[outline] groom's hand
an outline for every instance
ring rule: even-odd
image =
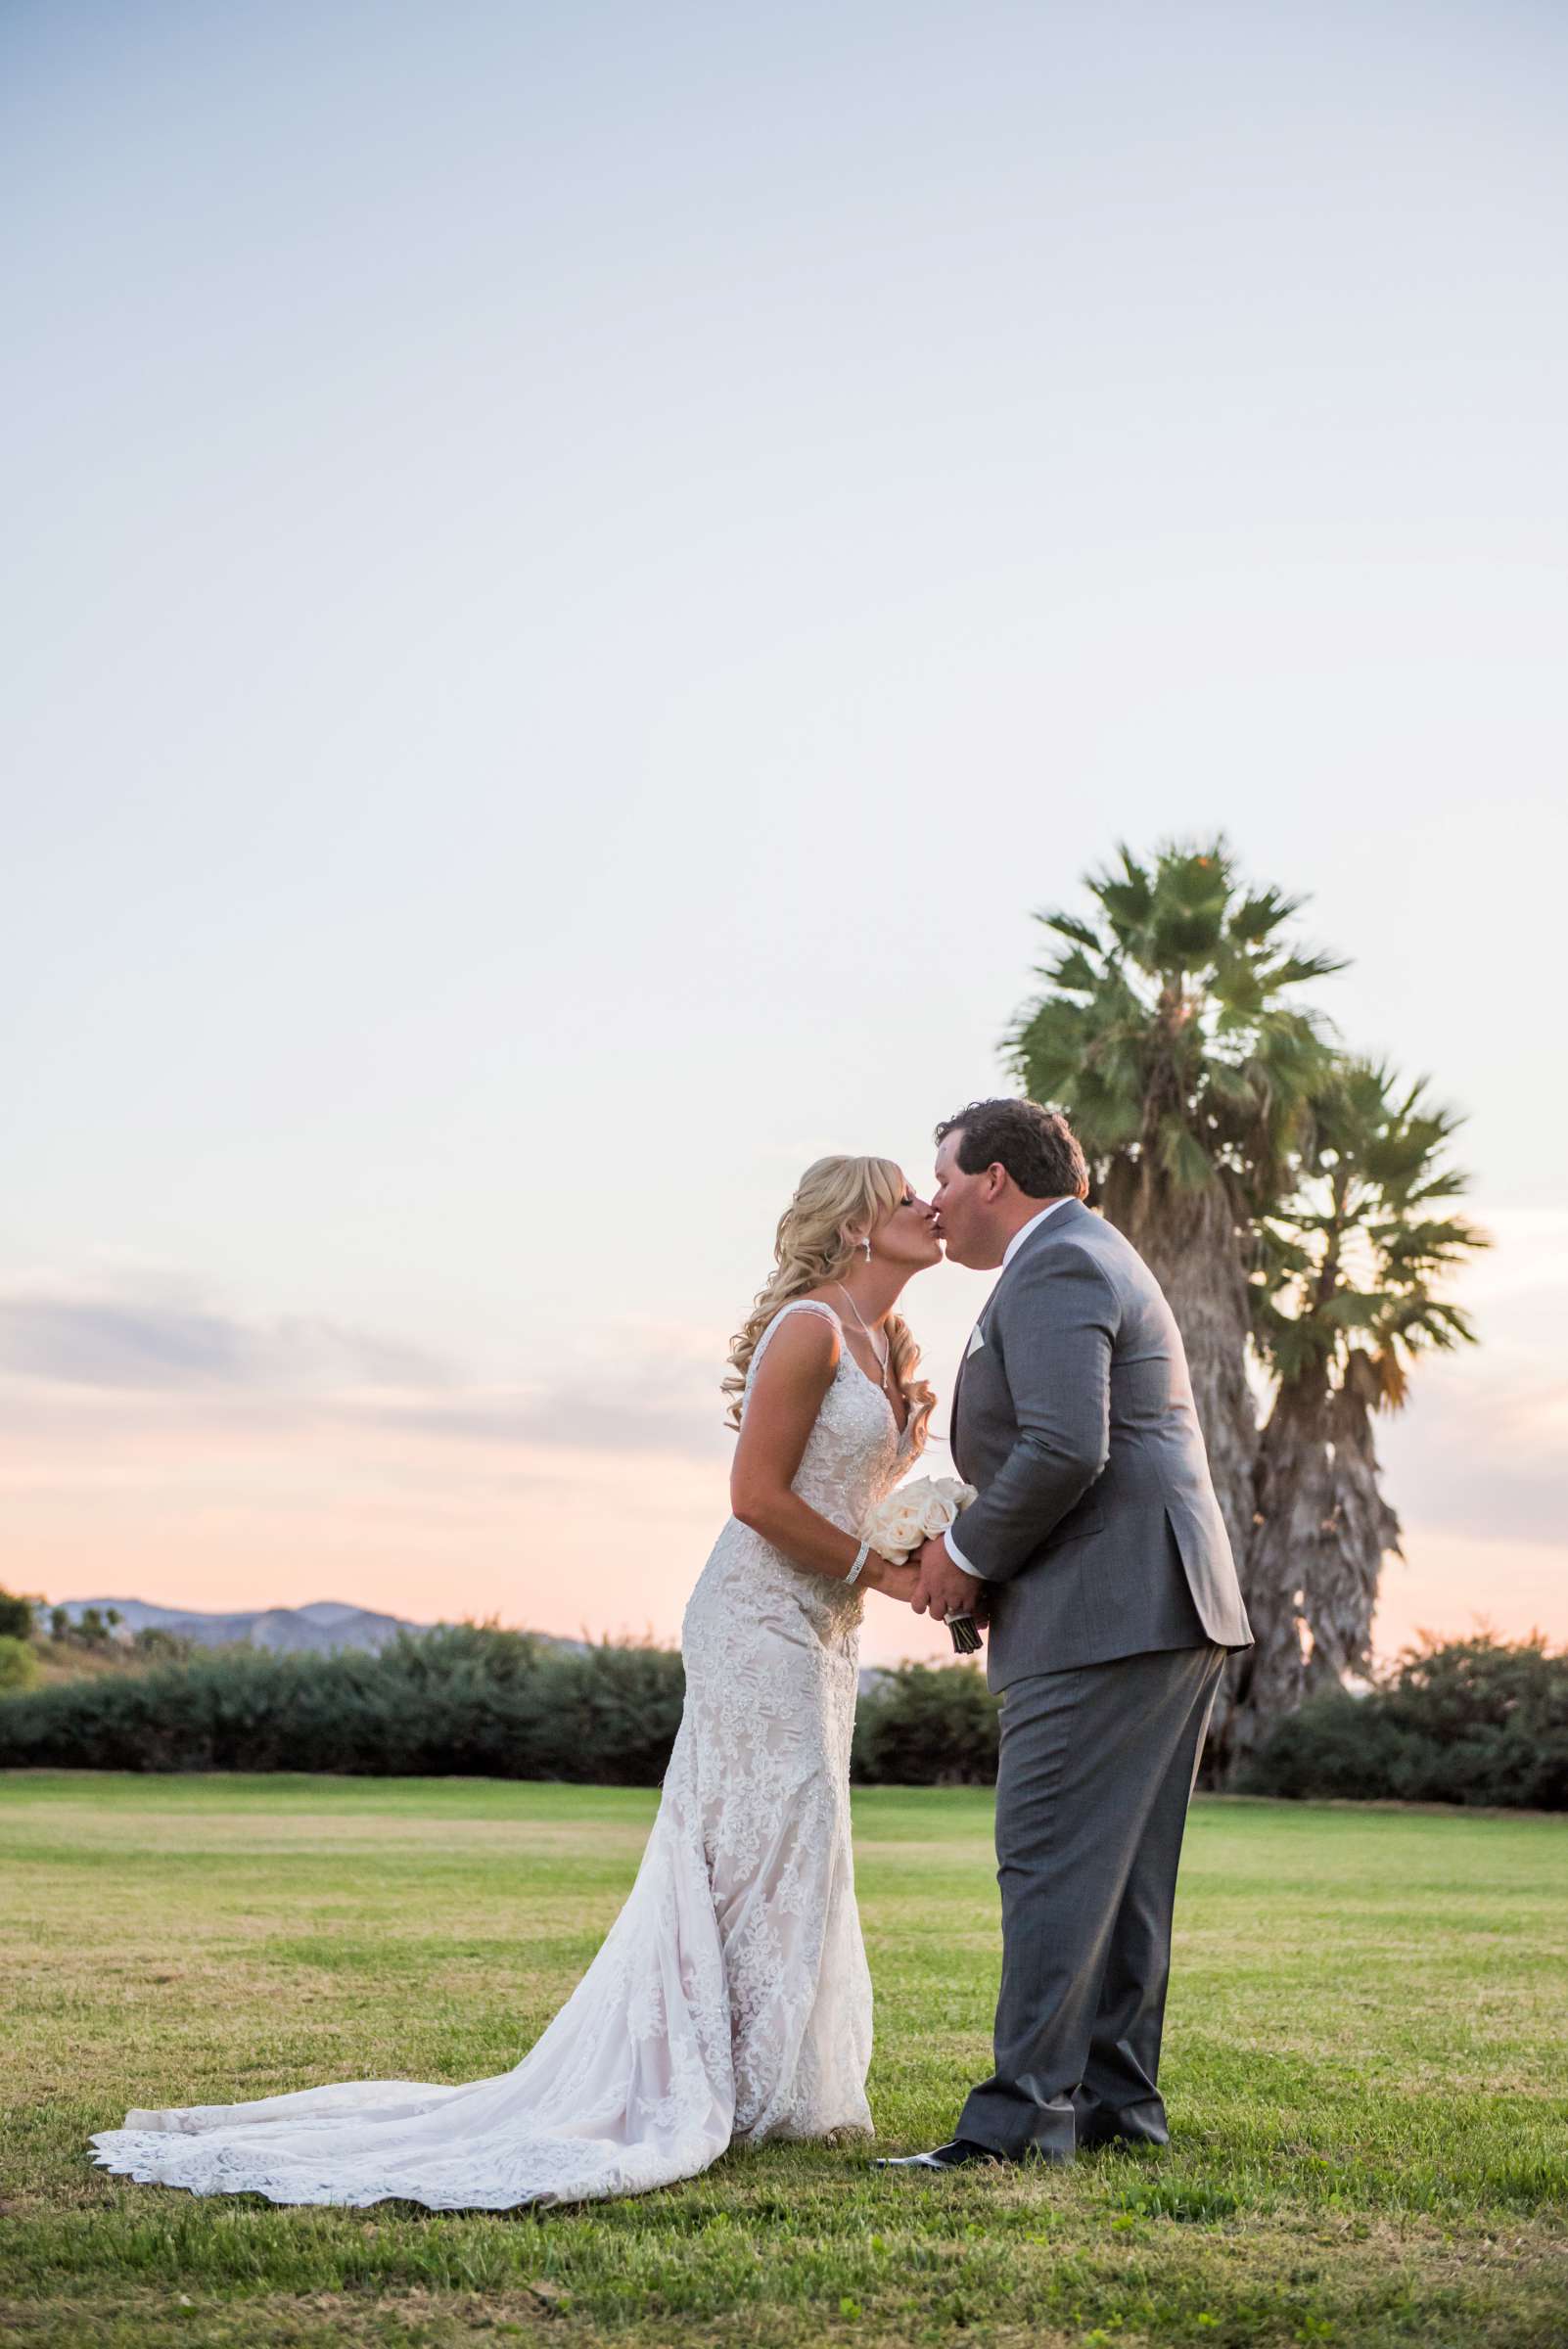
[[[926,1541],[917,1556],[918,1579],[911,1604],[913,1611],[940,1621],[949,1614],[966,1612],[980,1616],[984,1584],[955,1565],[941,1536]]]

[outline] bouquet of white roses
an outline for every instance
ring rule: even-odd
[[[978,1496],[977,1489],[955,1478],[918,1478],[895,1489],[871,1509],[860,1528],[861,1538],[892,1563],[902,1564],[927,1540],[945,1531]],[[960,1653],[974,1653],[980,1646],[979,1632],[973,1617],[965,1613],[946,1618],[954,1648]]]
[[[977,1497],[977,1489],[956,1479],[921,1477],[895,1489],[871,1509],[861,1528],[861,1537],[892,1563],[901,1564],[927,1540],[946,1530],[956,1519],[960,1511]]]

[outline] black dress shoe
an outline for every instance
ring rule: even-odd
[[[972,2164],[1001,2165],[1006,2157],[991,2148],[960,2138],[932,2150],[905,2156],[876,2158],[869,2166],[925,2171],[945,2171]]]

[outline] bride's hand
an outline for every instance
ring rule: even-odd
[[[912,1602],[919,1581],[919,1570],[913,1561],[899,1565],[883,1559],[880,1564],[875,1587],[879,1591],[900,1603],[908,1604]]]

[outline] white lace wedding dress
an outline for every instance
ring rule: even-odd
[[[465,2085],[351,2081],[232,2105],[130,2111],[122,2128],[94,2136],[95,2160],[114,2172],[205,2194],[254,2191],[278,2203],[362,2206],[396,2196],[436,2209],[493,2208],[633,2193],[698,2174],[731,2143],[870,2129],[864,2086],[871,2049],[871,1991],[853,1887],[848,1766],[856,1690],[860,1592],[795,1566],[733,1518],[724,1526],[686,1608],[682,1636],[687,1695],[655,1823],[627,1902],[575,1993],[512,2072]],[[793,1487],[819,1513],[849,1531],[897,1480],[906,1449],[887,1398],[856,1365],[846,1343]],[[752,1371],[786,1313],[831,1309],[800,1300],[767,1324]]]

